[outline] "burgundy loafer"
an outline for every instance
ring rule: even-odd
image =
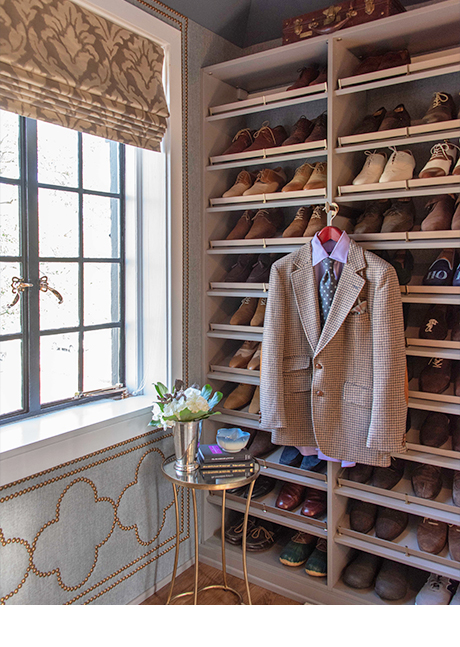
[[[317,518],[323,515],[327,508],[327,496],[325,492],[308,487],[307,490],[305,499],[301,509],[301,515],[312,518]]]

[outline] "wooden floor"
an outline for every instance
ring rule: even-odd
[[[253,605],[295,605],[300,603],[269,591],[254,584],[250,584],[250,592]],[[204,605],[235,604],[237,598],[233,594],[217,589],[213,589],[199,594],[198,599],[198,605]],[[222,575],[221,571],[210,566],[200,563],[199,570],[199,588],[214,584],[222,584]],[[194,589],[194,567],[192,566],[177,577],[173,595]],[[167,599],[170,585],[169,584],[140,604],[147,605],[164,605]],[[242,579],[227,574],[228,585],[242,594],[246,605],[247,599],[244,582]],[[189,605],[193,603],[193,596],[186,596],[173,602],[174,605]]]

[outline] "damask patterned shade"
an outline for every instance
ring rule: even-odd
[[[139,147],[158,151],[167,123],[168,111],[162,83],[163,51],[159,45],[101,17],[68,0],[0,0],[0,107],[15,113]]]

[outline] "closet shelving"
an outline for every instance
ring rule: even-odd
[[[457,0],[446,1],[368,24],[204,68],[202,72],[203,104],[203,205],[205,272],[203,310],[204,353],[202,378],[227,394],[240,383],[259,385],[260,372],[229,368],[229,360],[245,340],[262,341],[263,327],[229,325],[229,320],[244,297],[266,298],[269,284],[225,283],[225,275],[239,254],[289,254],[308,242],[308,238],[284,238],[225,240],[244,209],[282,208],[287,226],[300,206],[335,203],[363,210],[367,201],[385,198],[412,197],[417,210],[416,225],[424,218],[423,207],[428,196],[450,193],[460,194],[460,176],[420,181],[417,176],[435,143],[446,139],[459,145],[460,119],[356,136],[350,135],[363,117],[383,105],[389,110],[404,102],[413,120],[422,118],[435,91],[450,92],[459,110],[460,74],[460,49],[458,45],[460,10]],[[409,384],[409,406],[412,424],[407,434],[407,451],[399,456],[406,461],[405,477],[390,491],[350,481],[339,463],[329,463],[323,475],[279,464],[280,448],[261,460],[261,473],[283,482],[302,483],[327,492],[327,517],[313,523],[295,511],[287,514],[274,506],[278,489],[251,503],[250,515],[328,539],[328,577],[311,578],[300,568],[289,568],[278,562],[282,543],[265,553],[248,554],[249,579],[294,599],[325,604],[411,604],[431,571],[460,580],[460,562],[454,562],[446,549],[436,556],[421,552],[416,541],[416,525],[424,516],[460,526],[460,508],[452,503],[451,470],[460,471],[460,452],[454,451],[450,440],[441,448],[426,447],[420,443],[420,426],[429,412],[460,416],[460,398],[450,389],[439,395],[419,391],[417,371]],[[442,341],[419,339],[420,318],[431,304],[460,304],[460,288],[434,288],[421,285],[424,272],[443,248],[460,248],[459,231],[419,231],[416,226],[413,231],[351,235],[357,243],[373,251],[411,250],[417,263],[410,283],[401,287],[402,302],[411,306],[406,331],[406,354],[420,369],[432,356],[460,361],[460,342],[451,341],[450,334]],[[327,189],[313,195],[306,192],[271,194],[226,200],[221,198],[241,169],[284,168],[289,180],[304,161],[327,161]],[[409,566],[408,594],[397,602],[382,601],[372,589],[361,591],[349,588],[341,580],[342,572],[356,548]],[[285,127],[289,135],[301,114],[310,119],[327,112],[327,140],[229,156],[221,155],[240,128],[258,129],[264,122]],[[395,148],[412,150],[417,164],[413,180],[393,186],[355,187],[350,184],[364,163],[364,151]],[[410,524],[394,543],[358,533],[349,528],[348,502],[354,498],[410,513]],[[219,564],[221,551],[219,538],[221,497],[208,495],[206,499],[199,558],[210,564]],[[361,56],[380,49],[397,50],[406,47],[411,54],[411,64],[369,75],[351,76]],[[434,502],[416,497],[409,478],[413,467],[421,463],[439,466],[443,470],[444,487]],[[237,412],[220,407],[221,415],[205,423],[204,442],[213,442],[218,426],[240,426],[259,430],[259,415],[248,413],[248,406]],[[297,69],[312,63],[328,67],[327,84],[291,91],[286,90],[297,78]],[[229,571],[241,575],[241,548],[226,544]],[[229,494],[226,507],[242,513],[246,499]]]

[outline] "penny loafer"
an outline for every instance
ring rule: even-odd
[[[247,536],[246,548],[250,552],[261,552],[270,549],[276,542],[276,540],[280,534],[282,527],[274,523],[265,520],[257,519],[256,523]]]
[[[315,577],[325,577],[327,574],[327,543],[325,538],[319,538],[315,547],[308,559],[305,566],[305,572],[309,575]]]
[[[422,445],[434,447],[438,448],[443,446],[447,441],[449,437],[450,431],[449,429],[450,425],[449,417],[443,413],[433,412],[428,414],[420,428],[420,442]]]
[[[437,466],[425,464],[420,464],[412,471],[411,481],[415,495],[420,498],[433,500],[438,496],[442,488],[442,475],[441,468]]]
[[[301,515],[311,518],[317,518],[323,515],[327,508],[327,494],[323,491],[308,487],[306,493],[306,495],[301,510]]]
[[[385,559],[377,576],[374,589],[379,597],[386,600],[399,600],[406,596],[408,587],[407,576],[407,566],[403,564],[398,563]]]
[[[286,482],[282,486],[277,498],[275,505],[278,508],[289,511],[293,510],[299,506],[304,500],[307,488],[299,484]]]
[[[372,486],[388,490],[393,488],[403,477],[405,466],[405,461],[401,459],[391,458],[391,465],[388,467],[375,467],[373,473],[371,484]]]
[[[382,563],[382,558],[378,556],[369,553],[361,552],[346,566],[342,578],[345,584],[351,588],[360,589],[365,589],[371,587],[377,575],[377,573]]]
[[[439,554],[443,549],[447,542],[448,530],[448,524],[434,519],[424,518],[419,524],[417,528],[417,540],[420,550],[433,554]]]
[[[280,554],[279,561],[283,564],[290,567],[296,567],[301,565],[306,562],[316,546],[317,538],[314,536],[304,532],[299,531],[291,538]]]
[[[432,358],[422,370],[419,379],[419,391],[440,394],[447,390],[451,381],[452,371],[452,360],[443,358]]]
[[[378,506],[368,502],[357,500],[352,500],[350,506],[350,528],[356,532],[367,533],[374,527],[377,516]]]
[[[393,541],[395,539],[406,529],[409,520],[409,516],[407,513],[389,508],[384,507],[380,507],[378,511],[375,527],[375,533],[376,537],[389,541]]]
[[[353,482],[366,483],[369,481],[373,473],[374,467],[371,465],[369,465],[358,463],[353,467],[348,468],[347,479]]]

